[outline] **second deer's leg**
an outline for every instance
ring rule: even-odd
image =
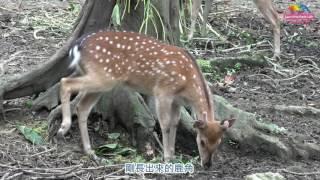
[[[274,42],[274,54],[275,56],[279,56],[281,52],[280,47],[281,42],[280,41],[280,19],[278,14],[272,2],[272,0],[254,0],[254,1],[258,8],[265,18],[271,25],[273,30]]]
[[[197,18],[201,4],[201,0],[193,0],[192,3],[191,21],[190,31],[188,36],[188,40],[191,40],[193,36],[195,30],[195,26]]]
[[[164,161],[170,161],[172,158],[171,149],[172,149],[170,142],[170,138],[171,123],[171,109],[173,100],[174,99],[163,96],[157,96],[156,98],[155,96],[155,101],[156,111],[161,129],[162,133],[162,139],[164,155]]]
[[[91,148],[91,145],[89,137],[87,125],[87,121],[89,114],[91,110],[97,102],[99,100],[101,93],[85,93],[81,98],[77,106],[77,108],[78,122],[81,135],[81,138],[84,150],[86,154],[94,154],[94,153]]]

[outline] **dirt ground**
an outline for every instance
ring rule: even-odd
[[[285,128],[289,131],[304,134],[320,144],[320,118],[313,115],[281,112],[275,109],[275,105],[285,105],[308,106],[320,109],[320,20],[320,2],[310,0],[307,5],[314,10],[318,20],[306,28],[302,26],[283,24],[281,29],[283,55],[280,61],[272,61],[265,67],[242,67],[233,74],[235,80],[228,89],[216,87],[216,93],[228,99],[234,106],[249,112],[255,113],[267,121]],[[61,147],[55,144],[33,145],[26,141],[16,128],[17,125],[26,125],[32,127],[42,127],[43,134],[45,135],[47,112],[34,112],[28,108],[33,97],[25,97],[18,99],[5,101],[4,106],[7,111],[7,121],[0,121],[0,176],[4,179],[38,179],[35,174],[53,172],[62,173],[61,177],[68,178],[66,171],[71,170],[76,173],[71,179],[103,179],[103,176],[109,174],[108,178],[134,178],[139,179],[144,176],[132,176],[124,175],[121,165],[110,166],[106,168],[98,166],[88,160],[82,152],[77,125],[73,124],[73,132],[66,137],[66,141]],[[64,42],[71,30],[73,21],[78,11],[59,1],[42,0],[37,2],[32,0],[24,1],[21,5],[18,0],[6,0],[0,2],[0,85],[12,77],[31,71],[45,62]],[[240,179],[249,174],[263,172],[279,172],[288,179],[320,179],[320,162],[315,160],[283,160],[263,152],[255,152],[249,149],[244,150],[225,142],[220,148],[217,159],[210,170],[206,171],[197,166],[195,173],[191,175],[159,176],[147,176],[144,178],[172,179]],[[272,47],[272,33],[269,26],[252,5],[247,8],[233,6],[230,10],[228,15],[221,15],[216,20],[211,22],[216,31],[222,34],[230,34],[230,29],[239,29],[247,31],[256,42],[267,41],[250,49],[250,51],[270,51]],[[215,57],[237,56],[240,51],[218,51],[221,45],[216,44],[204,51],[204,42],[194,41],[192,52],[199,58],[208,59]],[[229,41],[235,44],[244,44],[248,39],[234,36],[230,36]],[[103,142],[103,136],[93,132],[91,127],[91,137],[100,140],[95,142],[94,146]],[[300,173],[313,172],[318,172],[317,174],[307,175],[299,175],[286,172],[286,170]],[[281,9],[287,7],[287,3],[276,4]],[[230,49],[228,45],[223,45],[222,49]],[[226,21],[230,23],[229,27],[223,25]],[[57,22],[64,18],[64,23]],[[252,13],[258,14],[252,18]],[[49,176],[52,179],[58,178]]]

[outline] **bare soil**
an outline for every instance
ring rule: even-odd
[[[281,112],[274,109],[275,105],[285,105],[308,106],[320,109],[320,40],[319,19],[307,28],[295,25],[282,24],[282,50],[284,55],[280,61],[270,61],[282,67],[274,67],[271,62],[264,68],[242,66],[240,70],[233,74],[235,81],[227,88],[216,87],[216,93],[228,99],[234,106],[249,112],[255,113],[265,120],[283,127],[289,131],[306,135],[318,143],[320,142],[320,117],[313,115]],[[55,144],[37,145],[30,144],[16,129],[16,125],[26,125],[30,127],[43,127],[44,131],[48,112],[34,112],[28,108],[33,96],[18,99],[5,101],[4,106],[7,111],[7,122],[0,121],[0,176],[11,179],[35,179],[40,170],[35,172],[34,168],[39,168],[43,174],[51,169],[60,172],[69,168],[78,174],[70,178],[65,175],[60,176],[61,179],[91,179],[98,178],[123,168],[123,166],[111,166],[107,168],[98,167],[85,156],[82,151],[77,124],[73,124],[71,133],[67,135],[65,143],[60,147]],[[19,8],[19,1],[0,1],[0,64],[4,66],[0,68],[0,84],[13,76],[17,76],[34,69],[47,60],[61,46],[71,30],[58,24],[53,24],[49,27],[41,26],[42,20],[35,20],[41,13],[44,18],[53,18],[54,13],[58,17],[71,13],[66,4],[44,0],[37,2],[32,0],[24,1]],[[263,172],[279,172],[288,179],[320,179],[319,171],[320,165],[319,161],[307,159],[283,160],[263,152],[258,152],[248,149],[241,149],[236,145],[226,142],[221,147],[211,170],[205,171],[197,166],[194,175],[174,175],[163,176],[147,175],[146,178],[173,179],[240,179],[249,174]],[[232,14],[220,16],[217,20],[211,22],[216,30],[222,34],[228,34],[227,28],[221,25],[228,21],[232,26],[248,31],[256,42],[266,40],[272,43],[272,34],[269,26],[253,7],[236,11],[237,15]],[[203,42],[195,43],[197,56],[206,59],[222,56],[239,56],[238,52],[231,51],[227,52],[216,51],[211,47],[203,54]],[[94,132],[95,123],[90,123],[90,137],[95,140],[93,146],[97,146],[105,143],[104,135]],[[260,46],[255,47],[250,51],[269,51],[273,48],[267,42]],[[283,169],[301,173],[318,171],[318,175],[297,175],[284,172]],[[244,44],[248,39],[235,37],[229,37],[229,42]],[[320,3],[316,1],[308,2],[313,9],[319,10]],[[121,171],[113,175],[118,177],[125,174]],[[280,3],[279,7],[285,8],[287,3]],[[133,176],[129,178],[142,178],[142,176]],[[252,17],[252,13],[256,12],[257,16]],[[232,48],[224,45],[223,49]],[[315,15],[320,18],[318,10]],[[189,155],[195,150],[190,150]],[[69,22],[70,28],[73,22]],[[42,135],[46,136],[45,130]]]

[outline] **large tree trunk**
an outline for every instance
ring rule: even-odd
[[[63,77],[71,73],[67,68],[69,64],[68,57],[68,51],[72,43],[83,34],[100,29],[104,28],[109,23],[115,0],[98,0],[94,1],[86,1],[80,14],[75,24],[73,32],[63,47],[56,52],[46,63],[42,65],[38,68],[29,73],[21,75],[20,77],[15,77],[9,80],[4,84],[0,88],[0,99],[10,99],[33,95],[33,94],[37,94],[51,88],[53,86]]]

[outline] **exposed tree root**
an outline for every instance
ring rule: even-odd
[[[319,175],[320,173],[320,171],[314,172],[296,172],[290,171],[286,169],[282,169],[281,171],[285,173],[286,173],[299,176],[304,176],[315,175]]]
[[[258,54],[254,54],[253,56],[243,55],[245,56],[235,57],[218,57],[211,59],[210,60],[210,64],[215,67],[216,65],[219,69],[223,69],[224,67],[233,66],[238,63],[240,63],[249,66],[263,66],[267,64],[267,62],[263,56]]]
[[[41,94],[40,94],[38,98],[33,101],[32,109],[37,110],[41,109],[42,108],[46,108],[47,110],[51,110],[55,107],[59,105],[59,93],[60,83],[58,83],[56,84],[48,89],[48,90]]]
[[[303,115],[312,115],[317,116],[315,115],[320,115],[320,109],[314,108],[315,107],[301,106],[293,106],[279,105],[275,105],[274,108],[275,110],[289,113],[293,113]]]
[[[224,99],[218,96],[214,96],[215,112],[217,118],[221,120],[228,118],[233,115],[237,120],[233,127],[227,133],[227,137],[238,143],[239,143],[240,147],[252,150],[261,150],[278,156],[283,159],[295,159],[300,158],[309,159],[320,159],[320,144],[305,142],[298,139],[305,139],[304,135],[292,133],[274,124],[265,124],[262,120],[258,120],[254,114],[242,111],[242,110],[235,108]]]

